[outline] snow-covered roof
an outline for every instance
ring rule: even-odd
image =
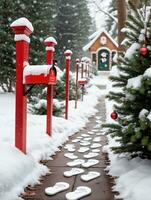
[[[99,34],[101,34],[99,33],[104,31],[104,29],[100,29],[98,30],[88,37],[90,41],[91,40],[93,39]]]
[[[117,48],[118,46],[118,45],[116,41],[107,33],[108,32],[103,29],[101,29],[97,31],[90,36],[89,37],[90,41],[91,40],[88,44],[83,47],[83,51],[87,51],[96,41],[100,36],[103,32],[106,36],[107,34],[107,36]]]

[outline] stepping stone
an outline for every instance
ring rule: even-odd
[[[67,163],[67,166],[73,167],[79,165],[80,165],[85,162],[83,159],[77,159],[73,161]]]
[[[99,120],[102,118],[99,116],[94,117]]]
[[[86,138],[87,137],[83,138],[83,141],[88,141],[92,140],[92,137],[88,137]]]
[[[79,157],[77,156],[72,153],[65,153],[64,156],[70,159],[77,159]]]
[[[91,145],[90,148],[95,148],[102,147],[102,145],[98,143],[95,143]]]
[[[93,129],[92,132],[98,132],[100,130]]]
[[[83,153],[90,150],[90,148],[86,147],[80,147],[78,151],[79,153]]]
[[[70,147],[72,148],[68,148],[67,151],[70,152],[75,152],[76,150],[77,149]]]
[[[101,137],[95,137],[93,140],[93,142],[100,142],[101,141]]]
[[[99,124],[103,122],[100,120],[96,120],[96,123],[100,123]]]
[[[47,195],[51,195],[49,196],[54,195],[60,192],[67,190],[70,186],[68,183],[64,182],[60,182],[56,183],[53,187],[49,187],[45,188],[45,194]]]
[[[91,158],[95,157],[99,155],[98,153],[91,152],[89,153],[85,155],[84,154],[84,158]]]
[[[89,134],[94,133],[91,131],[86,132]]]
[[[69,200],[76,200],[81,199],[81,198],[86,196],[90,194],[91,194],[91,188],[90,188],[86,186],[81,186],[77,187],[75,191],[67,193],[66,195],[66,199]]]
[[[65,171],[64,174],[64,176],[69,177],[83,173],[84,173],[84,169],[80,168],[73,168],[69,171]]]
[[[72,147],[72,148],[76,146],[73,144],[66,144],[64,147],[64,149],[67,149]]]
[[[101,136],[103,134],[100,132],[95,134],[98,136]]]
[[[74,143],[80,142],[80,140],[82,140],[78,138],[71,141]]]
[[[84,137],[78,136],[77,139],[82,139]]]
[[[94,135],[94,132],[90,131],[88,132],[90,135]]]
[[[95,165],[99,163],[99,160],[93,159],[89,159],[89,160],[83,163],[82,164],[83,167],[88,168]]]
[[[81,175],[81,180],[85,181],[89,181],[94,179],[100,177],[101,173],[99,172],[93,171],[89,171],[88,174],[85,174]]]
[[[89,137],[89,135],[87,134],[83,134],[80,136],[85,137]]]
[[[91,151],[95,153],[98,153],[102,150],[98,149],[92,149]]]
[[[84,141],[80,142],[80,145],[83,146],[87,146],[91,144],[91,143],[87,141]]]

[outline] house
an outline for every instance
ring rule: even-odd
[[[114,39],[104,30],[100,30],[96,32],[89,37],[90,41],[88,44],[83,47],[84,52],[85,51],[88,51],[90,54],[92,62],[96,67],[99,71],[108,71],[111,69],[112,65],[112,61],[114,56],[118,50],[118,45]]]

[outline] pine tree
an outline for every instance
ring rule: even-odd
[[[30,63],[33,64],[43,64],[47,61],[45,61],[46,53],[45,48],[43,43],[44,39],[45,39],[50,36],[54,36],[55,28],[54,24],[56,15],[56,5],[55,0],[40,0],[42,1],[35,0],[31,0],[30,2],[26,0],[22,0],[20,5],[24,11],[24,16],[29,19],[32,23],[34,28],[34,32],[33,33],[30,37],[31,37],[30,52]]]
[[[59,66],[61,66],[63,70],[64,60],[64,55],[63,55],[65,50],[68,49],[72,50],[74,54],[73,53],[72,59],[74,61],[76,57],[77,57],[82,53],[82,48],[89,33],[90,23],[91,25],[91,19],[89,13],[89,11],[87,7],[86,0],[79,1],[75,0],[57,0],[57,6],[58,8],[56,20],[56,39],[57,37],[58,45],[56,51],[57,55],[57,59],[59,62]]]
[[[1,57],[0,64],[1,69],[0,74],[0,84],[4,91],[12,92],[15,78],[15,58],[14,53],[15,55],[14,35],[10,29],[10,24],[16,19],[21,17],[25,17],[29,19],[32,23],[34,27],[34,32],[31,36],[30,55],[30,64],[38,64],[45,63],[45,48],[43,44],[43,40],[48,36],[52,35],[55,30],[54,24],[56,11],[56,5],[55,0],[43,0],[39,1],[35,0],[31,0],[29,1],[25,0],[19,1],[21,0],[12,1],[14,0],[0,0],[0,19],[1,23],[0,28],[0,53]]]
[[[13,52],[15,48],[14,49],[13,38],[13,34],[11,34],[10,28],[9,26],[12,20],[11,19],[12,15],[13,17],[13,12],[10,8],[10,6],[12,2],[12,0],[8,0],[8,1],[3,0],[1,1],[0,2],[0,58],[0,69],[1,67],[0,74],[0,85],[4,91],[7,91],[12,92],[12,88],[14,83],[15,72],[14,67],[14,58],[13,60],[14,55]]]
[[[63,103],[65,99],[65,86],[66,82],[65,78],[65,74],[64,72],[58,81],[57,79],[57,83],[54,87],[54,98],[55,100],[53,106],[53,115],[58,116],[62,114],[63,114],[64,110],[64,103]],[[29,109],[33,114],[44,115],[46,114],[46,103],[47,105],[46,98],[46,93],[47,89],[45,88],[41,91],[42,90],[37,90],[37,95],[30,95],[30,98]],[[72,72],[70,70],[70,78],[69,85],[70,83],[69,94],[69,100],[74,100],[75,98],[75,80],[74,80]],[[80,98],[80,88],[78,91],[78,98]]]
[[[124,31],[126,36],[125,42],[127,50],[123,55],[119,56],[117,64],[118,74],[119,75],[110,77],[113,82],[114,87],[118,87],[120,91],[113,91],[109,93],[108,98],[115,101],[116,103],[114,106],[115,110],[118,114],[118,118],[117,123],[111,124],[104,125],[109,128],[108,132],[111,136],[116,138],[120,145],[118,147],[114,147],[113,150],[117,153],[129,152],[133,155],[146,156],[150,157],[151,153],[151,123],[150,119],[151,101],[151,78],[149,72],[151,64],[151,52],[147,53],[145,57],[142,54],[142,47],[144,47],[151,51],[151,14],[148,6],[145,5],[150,5],[149,1],[146,2],[146,4],[142,1],[140,9],[136,9],[134,5],[129,2],[129,13],[127,18],[126,27]]]
[[[114,19],[110,18],[112,17],[106,16],[106,17],[106,21],[105,19],[106,23],[105,28],[108,33],[116,40],[117,40],[117,22],[112,20]],[[116,2],[115,0],[111,0],[109,5],[108,8],[107,12],[111,15],[116,19],[117,19],[117,13]]]

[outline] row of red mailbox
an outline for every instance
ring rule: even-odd
[[[24,153],[26,153],[26,136],[27,102],[27,92],[25,94],[25,88],[28,92],[27,87],[28,85],[43,84],[47,85],[47,112],[46,129],[46,133],[51,136],[52,130],[52,122],[53,100],[53,85],[55,85],[57,81],[57,74],[56,69],[53,63],[54,52],[55,50],[54,46],[57,44],[56,40],[52,37],[48,37],[44,42],[46,49],[46,65],[28,65],[29,57],[29,46],[30,40],[29,35],[33,32],[33,28],[31,24],[28,19],[24,18],[20,18],[11,24],[12,29],[15,34],[16,50],[16,109],[15,132],[15,146],[19,149]],[[65,98],[65,118],[68,119],[68,112],[69,90],[69,74],[71,57],[72,53],[70,50],[66,50],[64,54],[65,54],[66,68],[66,85],[65,89],[66,93]],[[77,83],[80,85],[85,85],[87,82],[87,80],[83,78]]]

